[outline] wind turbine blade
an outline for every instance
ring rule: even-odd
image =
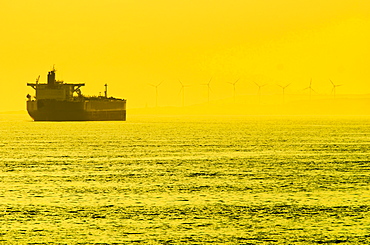
[[[333,80],[329,79],[333,86],[335,87],[335,84],[331,81]]]
[[[239,77],[233,84],[236,84],[240,79]]]

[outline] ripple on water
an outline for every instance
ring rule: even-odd
[[[8,131],[0,136],[0,218],[0,240],[5,243],[102,243],[113,244],[148,243],[171,244],[187,243],[198,244],[210,243],[261,244],[366,244],[370,240],[367,228],[370,224],[369,160],[370,130],[369,120],[361,118],[276,118],[263,119],[237,117],[212,120],[183,118],[174,120],[168,118],[128,123],[117,122],[39,123],[20,121],[0,122]]]

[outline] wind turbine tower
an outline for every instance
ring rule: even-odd
[[[282,88],[283,96],[283,103],[285,103],[285,89],[289,86],[291,85],[289,84],[288,84],[284,86],[278,84],[278,86]]]
[[[309,91],[310,99],[311,101],[312,95],[312,91],[315,92],[316,92],[312,87],[312,79],[311,77],[310,84],[310,85],[303,90],[307,90],[308,88]]]
[[[238,78],[236,81],[232,83],[233,82],[227,82],[232,85],[233,85],[233,94],[234,102],[235,104],[236,94],[236,85],[239,80]]]
[[[182,105],[184,108],[185,102],[184,104],[185,100],[185,87],[189,87],[189,85],[185,85],[180,81],[179,81],[181,85],[181,88],[179,94],[182,93]]]
[[[258,91],[259,101],[261,98],[261,88],[267,85],[268,84],[263,84],[263,85],[256,83],[258,82],[253,82],[257,85],[255,86],[258,86]]]
[[[155,88],[156,92],[156,107],[158,107],[158,87],[164,82],[160,82],[160,83],[156,85],[150,84],[149,85]]]
[[[335,84],[332,82],[333,81],[329,79],[333,87],[332,91],[331,91],[334,96],[335,99],[336,96],[336,87],[342,86],[342,84]]]
[[[211,89],[210,85],[212,78],[211,78],[208,83],[204,84],[201,84],[207,86],[208,92],[208,104],[210,101],[210,95]]]

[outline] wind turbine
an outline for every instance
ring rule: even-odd
[[[180,85],[181,83],[181,88],[179,94],[182,92],[182,105],[184,108],[184,99],[185,93],[184,95],[185,89],[185,87],[189,87],[191,85],[184,85],[179,79]]]
[[[310,85],[303,90],[307,90],[308,89],[310,93],[310,100],[312,95],[312,90],[313,92],[317,92],[312,88],[312,79],[311,77],[310,84]]]
[[[236,90],[236,84],[239,80],[240,78],[235,81],[236,82],[231,83],[233,82],[226,82],[233,85],[233,92],[234,102],[235,104]]]
[[[331,92],[334,94],[334,99],[336,96],[336,87],[342,86],[342,84],[338,84],[338,85],[333,83],[332,80],[329,79],[332,84],[333,88]]]
[[[212,91],[210,85],[212,78],[211,78],[208,83],[204,84],[200,84],[203,85],[207,86],[208,90],[208,104],[210,100],[210,92]]]
[[[278,86],[282,88],[283,94],[283,103],[285,103],[285,90],[289,85],[290,87],[290,83],[284,86],[278,84]]]
[[[261,96],[261,88],[267,85],[268,84],[263,84],[263,85],[256,83],[258,82],[253,82],[258,86],[258,95],[260,100]]]
[[[160,83],[156,85],[150,84],[149,85],[155,88],[156,92],[156,107],[158,107],[158,87],[164,82],[160,82]]]

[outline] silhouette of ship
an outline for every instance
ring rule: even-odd
[[[105,84],[105,91],[104,96],[86,96],[82,95],[80,88],[86,84],[82,83],[65,83],[62,81],[56,81],[55,76],[56,71],[54,68],[48,72],[46,85],[38,82],[40,77],[40,75],[35,83],[27,83],[27,85],[35,89],[37,95],[33,98],[28,93],[27,110],[29,115],[36,121],[118,121],[116,120],[125,121],[126,119],[126,100],[107,96],[107,84]]]

